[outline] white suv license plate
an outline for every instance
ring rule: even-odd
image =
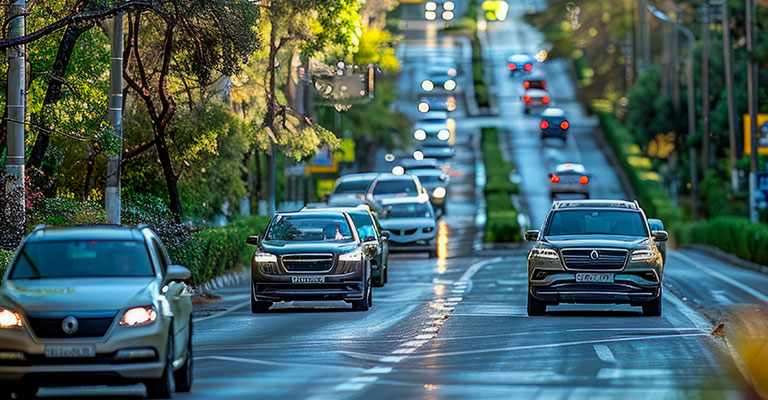
[[[576,282],[582,282],[605,283],[614,283],[614,274],[600,273],[576,273],[575,278]]]
[[[49,345],[45,347],[45,356],[49,358],[92,358],[96,356],[95,346],[77,346],[55,345]]]
[[[309,284],[324,283],[325,281],[325,276],[292,276],[291,279],[292,283],[297,284]]]

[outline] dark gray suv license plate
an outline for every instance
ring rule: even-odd
[[[305,284],[324,283],[325,281],[325,277],[323,276],[292,276],[291,279],[292,283],[297,284]]]
[[[614,283],[614,274],[600,273],[576,273],[575,278],[576,282],[583,282],[606,283]]]
[[[49,358],[92,358],[96,356],[95,346],[78,346],[56,345],[49,345],[45,347],[45,356]]]

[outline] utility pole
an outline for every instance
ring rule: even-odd
[[[729,11],[727,1],[723,0],[716,0],[712,3],[720,3],[722,15],[723,50],[727,100],[729,136],[729,161],[731,172],[731,187],[733,192],[738,191],[739,187],[739,178],[737,168],[737,146],[735,114],[735,104],[733,82],[733,58],[730,31]]]
[[[119,154],[109,156],[107,166],[107,186],[105,192],[105,205],[108,221],[117,225],[121,224],[121,169],[123,146],[123,137],[122,120],[123,100],[122,96],[123,88],[123,81],[122,77],[124,40],[123,27],[123,14],[119,14],[107,24],[107,30],[110,34],[111,44],[110,96],[108,117],[114,133],[119,139]]]
[[[755,0],[746,0],[746,6],[745,8],[746,16],[747,64],[748,96],[748,107],[750,123],[749,139],[751,144],[750,159],[749,190],[750,218],[753,223],[758,222],[758,214],[756,204],[756,174],[758,171],[758,163],[759,145],[757,133],[757,99],[758,77],[758,65],[753,61],[756,9],[756,5]]]
[[[702,140],[702,167],[703,175],[705,178],[710,165],[710,132],[709,111],[710,107],[709,90],[709,68],[710,46],[709,7],[705,4],[701,7],[702,13],[702,65],[701,69],[702,89],[702,121],[703,125]]]
[[[638,0],[638,6],[637,10],[639,27],[638,32],[639,37],[637,41],[640,48],[639,51],[640,55],[638,58],[638,69],[640,73],[644,72],[650,64],[650,53],[649,32],[646,13],[647,4],[647,0]]]
[[[25,61],[26,45],[20,45],[8,48],[7,53],[8,62],[7,105],[7,136],[6,173],[17,178],[13,184],[13,188],[4,188],[2,190],[19,189],[23,192],[25,188],[25,132],[26,110],[26,80]],[[25,0],[13,0],[8,8],[8,35],[9,39],[19,38],[25,35],[25,25],[26,5]],[[25,209],[25,202],[22,198],[20,208]]]

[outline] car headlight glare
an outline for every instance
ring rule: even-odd
[[[446,189],[443,187],[438,187],[433,190],[432,194],[434,198],[441,199],[445,197],[447,193]]]
[[[414,131],[414,138],[419,141],[422,141],[426,139],[427,135],[425,131],[421,129],[416,129],[418,130]]]
[[[254,262],[261,263],[275,263],[277,262],[277,258],[274,254],[266,253],[257,253],[255,254],[254,255]]]
[[[457,86],[456,81],[452,80],[454,79],[448,79],[443,85],[444,89],[448,91],[453,91]]]
[[[362,260],[363,254],[363,252],[361,248],[359,248],[355,250],[347,253],[341,254],[339,257],[339,261],[358,261]]]
[[[553,259],[559,259],[558,255],[556,251],[552,249],[540,249],[534,253],[533,252],[533,256],[538,258]]]
[[[447,140],[450,138],[450,131],[447,129],[441,129],[437,134],[437,138],[440,140],[446,141]]]
[[[23,326],[23,320],[18,312],[5,308],[0,308],[0,328],[17,328]]]
[[[126,311],[119,323],[121,325],[130,327],[152,323],[157,319],[157,313],[154,307],[150,305],[148,306],[135,307]]]
[[[646,261],[650,263],[656,261],[657,255],[653,250],[647,249],[637,250],[633,251],[631,261]]]

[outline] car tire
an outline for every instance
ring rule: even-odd
[[[432,259],[437,257],[437,249],[433,249],[428,252],[428,256],[431,260]]]
[[[376,287],[383,287],[385,284],[385,272],[383,267],[378,276],[373,279],[373,286]]]
[[[642,305],[643,315],[646,316],[662,316],[662,296],[660,288],[659,295],[657,298]]]
[[[16,394],[16,399],[33,399],[37,398],[36,394],[37,394],[39,387],[33,385],[25,384],[22,386],[18,386],[12,391]],[[10,392],[7,392],[7,396],[6,398],[6,392],[4,392],[0,395],[0,399],[11,399]]]
[[[271,302],[259,301],[255,300],[255,291],[252,284],[251,287],[251,311],[253,314],[264,313],[268,312],[273,303]]]
[[[169,328],[169,335],[165,366],[160,378],[150,380],[145,383],[147,393],[147,397],[151,398],[170,399],[175,391],[175,384],[173,368],[174,354],[173,325],[172,323]]]
[[[193,370],[194,364],[192,343],[193,329],[192,321],[190,320],[188,340],[185,358],[185,363],[178,370],[174,372],[174,377],[176,385],[176,392],[189,392],[191,389],[193,381]]]
[[[384,282],[385,284],[388,283],[388,266],[385,266],[383,273],[384,273]]]
[[[527,308],[527,312],[529,316],[541,316],[545,315],[547,306],[544,302],[542,302],[535,298],[528,292]]]
[[[364,291],[365,293],[363,299],[357,300],[351,302],[353,310],[358,311],[368,311],[372,304],[372,294],[371,283],[370,279],[369,279]]]
[[[530,111],[527,107],[524,111],[524,114],[528,115],[529,113],[530,115]]]

